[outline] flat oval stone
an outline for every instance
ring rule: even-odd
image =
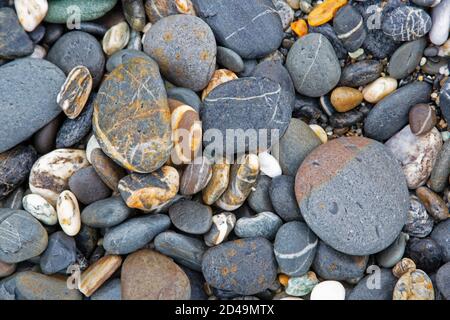
[[[205,22],[198,18],[190,15],[173,15],[160,20],[151,27],[144,35],[144,52],[154,59],[159,65],[162,73],[168,80],[176,85],[189,88],[195,91],[199,91],[206,87],[215,69],[216,53],[217,49],[213,32]]]
[[[116,226],[109,229],[105,234],[103,244],[104,247],[107,252],[113,254],[128,254],[142,248],[152,240],[155,236],[169,228],[170,224],[170,220],[166,215],[156,214],[148,216],[133,218],[126,221]]]
[[[98,228],[107,228],[112,227],[118,225],[132,215],[133,211],[132,209],[126,206],[126,205],[120,197],[113,197],[101,200],[92,203],[84,208],[81,214],[81,219],[82,223],[91,227]]]
[[[194,0],[193,2],[197,13],[212,29],[219,44],[232,50],[239,54],[243,59],[261,58],[273,52],[280,46],[283,36],[283,29],[280,17],[271,0],[242,1],[238,0]]]
[[[77,31],[72,31],[65,34],[58,39],[48,52],[47,59],[60,68],[65,74],[69,74],[70,71],[77,66],[84,66],[88,68],[93,78],[93,84],[95,88],[100,82],[104,73],[105,59],[101,45],[95,37],[85,32]],[[54,1],[58,3],[62,1]]]
[[[293,176],[282,175],[277,177],[273,178],[270,186],[269,193],[270,200],[274,208],[276,213],[285,221],[302,220],[299,208],[296,199],[294,190],[295,180]]]
[[[77,235],[80,230],[81,226],[80,210],[77,199],[73,193],[67,190],[61,192],[57,200],[57,214],[59,223],[62,229],[67,235],[72,236]]]
[[[434,222],[432,218],[428,214],[425,207],[415,195],[411,195],[410,200],[410,208],[409,208],[407,220],[403,229],[403,231],[410,235],[414,237],[423,238],[430,234],[433,229]]]
[[[170,124],[170,113],[167,103],[166,94],[157,64],[147,59],[135,58],[113,70],[102,84],[100,88],[94,104],[93,126],[96,137],[103,151],[111,158],[128,170],[143,173],[151,172],[159,168],[167,161],[172,146]]]
[[[204,133],[211,129],[212,134],[218,130],[222,135],[214,138],[222,140],[223,150],[219,147],[214,150],[217,156],[225,153],[226,147],[238,154],[247,150],[251,152],[264,151],[271,147],[275,136],[281,137],[286,130],[291,116],[292,109],[283,98],[284,94],[279,84],[267,78],[255,77],[250,77],[229,81],[217,87],[204,99],[201,111],[201,117]],[[226,134],[227,130],[246,131],[250,129],[257,130],[256,139],[246,139],[245,143],[238,144],[234,135]],[[206,149],[212,139],[211,135],[203,138]]]
[[[375,274],[368,275],[361,279],[358,283],[349,294],[347,298],[349,300],[392,300],[392,293],[397,280],[392,273],[390,269],[381,268],[379,275],[379,286],[374,285],[374,279]]]
[[[122,299],[127,300],[190,300],[191,290],[189,279],[181,268],[169,258],[152,250],[144,249],[133,253],[126,258],[123,264],[121,274]]]
[[[363,18],[355,8],[350,5],[347,5],[338,10],[333,20],[333,27],[335,30],[338,37],[343,43],[346,48],[349,52],[353,52],[360,48],[363,43],[365,39],[367,34],[364,26],[364,22]]]
[[[381,62],[377,60],[365,60],[350,64],[343,68],[339,84],[342,86],[357,87],[366,85],[379,78],[383,70],[383,66]]]
[[[428,212],[435,220],[440,221],[445,220],[450,217],[449,214],[449,210],[444,200],[437,194],[432,191],[426,187],[419,187],[416,191],[416,195],[421,201],[424,205]]]
[[[86,158],[86,154],[84,150],[72,149],[57,149],[39,158],[34,164],[31,170],[29,180],[29,185],[31,192],[40,195],[47,200],[50,204],[54,206],[58,197],[59,193],[69,188],[68,182],[70,177],[79,170],[88,166],[89,164]]]
[[[310,271],[305,274],[299,277],[293,277],[289,278],[287,287],[286,288],[286,293],[291,296],[304,296],[309,294],[312,290],[319,282],[314,272]]]
[[[267,211],[272,212],[274,211],[270,198],[269,193],[270,187],[272,182],[271,178],[265,175],[260,174],[257,179],[254,188],[250,194],[247,203],[254,211],[258,213]]]
[[[426,38],[422,38],[415,41],[408,42],[402,45],[396,50],[392,56],[389,61],[388,72],[390,76],[396,79],[402,79],[414,72],[416,68],[419,64],[423,54],[423,52],[427,44]]]
[[[450,26],[450,1],[446,0],[441,0],[432,10],[432,25],[429,36],[432,43],[436,45],[441,45],[446,42],[449,36],[450,29],[449,24]]]
[[[77,250],[75,240],[61,231],[57,231],[49,236],[48,245],[46,249],[40,258],[40,267],[42,272],[49,275],[62,271],[65,273],[67,268],[76,261],[77,257]]]
[[[364,100],[370,103],[377,103],[388,95],[393,92],[397,89],[397,80],[393,78],[389,77],[380,77],[373,82],[369,84],[364,88],[362,92],[364,97]]]
[[[19,21],[18,17],[13,9],[5,7],[6,8],[0,8],[0,41],[3,45],[0,49],[0,59],[12,59],[29,55],[33,52],[34,44],[21,25]]]
[[[269,240],[273,240],[278,230],[283,223],[281,219],[275,214],[271,212],[261,212],[252,217],[243,217],[237,220],[234,230],[234,233],[240,238],[244,238],[263,237]]]
[[[315,255],[312,267],[319,277],[328,280],[350,280],[356,278],[361,278],[364,274],[369,258],[368,256],[360,256],[348,255],[335,250],[325,243],[321,241],[317,247],[317,251]]]
[[[125,170],[104,154],[104,152],[99,148],[95,148],[91,153],[91,160],[92,166],[97,174],[100,178],[110,189],[114,191],[118,191],[118,186],[119,182],[126,174]]]
[[[0,126],[2,127],[3,137],[0,142],[0,152],[4,152],[30,137],[37,131],[53,120],[61,111],[56,102],[56,97],[60,88],[64,81],[65,77],[62,71],[56,66],[46,60],[40,59],[24,58],[9,63],[0,67],[0,115]]]
[[[309,269],[315,257],[317,248],[318,240],[314,233],[310,230],[306,224],[298,221],[292,221],[294,222],[289,222],[280,227],[276,235],[274,246],[274,252],[280,271],[287,275],[297,277],[305,274]]]
[[[448,219],[436,225],[431,234],[431,238],[434,239],[441,249],[443,254],[443,261],[445,262],[449,262],[450,260],[450,219]]]
[[[415,270],[415,271],[404,273],[406,274],[402,275],[396,284],[393,293],[393,300],[434,300],[435,298],[432,281],[424,271],[420,270]]]
[[[180,193],[183,195],[193,195],[201,191],[206,187],[212,176],[212,167],[209,160],[203,156],[202,157],[194,159],[194,161],[188,164],[182,174],[180,184]]]
[[[133,174],[126,176],[120,180],[118,188],[122,197],[126,203],[128,207],[142,210],[146,212],[155,210],[162,206],[167,202],[174,198],[179,189],[179,176],[177,170],[169,166],[165,166],[160,169],[150,174]]]
[[[263,291],[271,286],[276,278],[276,263],[273,251],[272,244],[267,240],[263,238],[249,238],[226,242],[207,250],[203,257],[202,270],[205,278],[208,284],[218,289],[231,291],[238,294],[245,295],[252,295]]]
[[[422,270],[428,273],[436,272],[441,264],[442,260],[442,250],[435,241],[431,238],[417,239],[419,238],[412,238],[408,243],[406,250],[406,255],[412,259],[416,264],[417,268]]]
[[[0,237],[6,241],[0,241],[0,261],[7,263],[18,263],[40,255],[46,249],[48,242],[48,236],[46,231],[38,220],[25,211],[21,210],[4,209],[0,209]]]
[[[436,128],[434,128],[428,133],[421,136],[417,136],[412,133],[409,126],[407,126],[396,134],[384,144],[390,150],[401,165],[408,184],[408,188],[415,189],[419,187],[425,183],[430,175],[433,167],[442,145],[442,140],[441,136]]]
[[[216,60],[217,58],[217,63],[227,69],[232,71],[236,73],[242,72],[245,68],[244,62],[240,56],[237,53],[230,49],[225,47],[217,46],[217,53]]]
[[[432,128],[436,125],[437,121],[436,113],[434,107],[427,104],[418,104],[411,108],[409,115],[409,121],[411,132],[419,136],[427,133],[432,130]]]
[[[93,167],[91,166],[79,170],[70,177],[69,182],[69,188],[75,195],[80,202],[86,205],[88,205],[96,201],[107,198],[111,195],[111,191],[103,182],[97,174]]]
[[[169,208],[169,215],[171,220],[175,227],[179,229],[184,232],[191,234],[204,234],[210,230],[212,223],[212,211],[210,207],[194,201],[188,200],[183,200],[176,203]]]
[[[219,244],[226,240],[228,236],[233,229],[236,223],[236,217],[233,213],[227,212],[223,212],[212,216],[212,225],[210,230],[204,236],[204,240],[207,246],[211,247]]]
[[[296,41],[289,51],[286,62],[286,66],[291,76],[298,93],[311,97],[319,97],[326,94],[334,88],[338,83],[341,76],[341,69],[333,47],[327,38],[320,34],[316,33],[311,33]]]
[[[282,171],[277,159],[267,151],[258,154],[258,157],[260,165],[260,170],[263,175],[266,175],[270,177],[270,178],[274,178],[281,175]]]
[[[45,21],[53,23],[65,23],[68,21],[72,22],[73,14],[78,13],[80,21],[89,21],[94,20],[103,16],[115,6],[118,0],[97,0],[92,2],[88,2],[81,0],[48,0],[48,12],[45,18]],[[73,6],[76,5],[76,12]]]
[[[67,282],[65,278],[56,277],[44,275],[36,272],[26,271],[18,274],[15,279],[16,293],[19,299],[24,300],[82,300],[82,294],[77,290],[67,288]]]
[[[431,86],[424,82],[413,82],[398,89],[388,96],[378,102],[374,108],[372,108],[365,121],[364,126],[364,130],[367,137],[381,141],[389,139],[391,137],[401,129],[408,123],[408,115],[411,108],[413,106],[420,103],[426,103],[430,101]]]
[[[203,190],[202,194],[203,194],[202,198],[204,203],[208,205],[211,205],[218,200],[225,191],[228,185],[230,177],[230,164],[224,163],[217,163],[212,165],[212,172],[211,177],[207,185]]]
[[[207,248],[201,240],[171,231],[167,231],[161,233],[155,237],[154,241],[155,249],[156,250],[165,255],[174,259],[179,264],[200,272],[201,270],[202,257]]]
[[[350,255],[367,255],[381,251],[391,244],[397,237],[406,221],[409,204],[409,196],[406,182],[400,167],[391,153],[380,143],[366,138],[356,137],[335,139],[318,147],[308,155],[300,167],[296,177],[295,190],[297,200],[304,219],[315,234],[334,249]],[[368,221],[363,224],[359,221]]]
[[[447,140],[444,144],[441,150],[438,155],[435,163],[433,167],[429,181],[430,188],[434,191],[438,193],[443,191],[448,184],[448,178],[450,171],[450,140]]]
[[[16,147],[0,154],[0,199],[4,199],[25,181],[33,165],[37,158],[37,154],[33,147],[29,146],[20,145]]]
[[[384,33],[396,41],[412,41],[424,36],[430,31],[432,24],[431,17],[422,9],[410,6],[400,6],[388,13],[386,17],[383,20],[382,25],[382,29]]]
[[[57,215],[56,211],[53,206],[49,204],[47,200],[45,200],[42,196],[35,194],[29,194],[24,196],[22,200],[24,210],[28,212],[32,215],[37,219],[47,225],[54,225],[58,222]]]

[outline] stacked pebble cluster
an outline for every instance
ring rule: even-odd
[[[450,123],[450,0],[121,0],[0,0],[0,300],[28,299],[114,300],[127,299],[187,299],[416,300],[450,299],[450,221],[449,217]],[[230,144],[225,134],[228,130],[277,130],[280,139],[264,149],[246,148],[235,163],[215,162],[201,152],[211,144],[203,135],[212,128],[224,134],[224,147]],[[177,129],[184,129],[191,137],[187,153]]]

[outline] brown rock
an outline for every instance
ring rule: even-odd
[[[191,163],[186,167],[181,178],[180,187],[180,193],[184,195],[193,195],[199,192],[205,188],[211,178],[212,174],[212,167],[208,159],[202,156],[201,158],[197,158]]]
[[[412,260],[408,258],[404,258],[396,264],[392,270],[394,277],[395,275],[398,279],[399,278],[404,274],[407,272],[410,272],[416,270],[416,265],[413,260]]]
[[[122,299],[127,300],[189,300],[191,292],[190,282],[183,270],[169,258],[157,252],[147,249],[143,249],[129,255],[125,260],[122,267],[121,278]]]
[[[358,90],[354,88],[348,87],[338,87],[333,90],[331,97],[331,102],[335,109],[339,112],[345,112],[349,111],[353,109],[360,104],[363,100],[363,94]]]
[[[183,14],[196,15],[194,7],[191,0],[147,0],[145,3],[145,9],[147,16],[151,23],[155,23],[162,18],[171,15],[179,14]]]
[[[431,190],[426,187],[420,187],[416,190],[416,194],[420,200],[424,205],[428,213],[435,219],[439,221],[446,220],[449,216],[449,210],[445,202],[439,195],[435,193]]]
[[[411,132],[417,135],[422,135],[427,133],[433,129],[437,122],[436,112],[434,107],[427,104],[418,104],[411,108],[409,115],[409,120]]]
[[[233,72],[229,70],[225,69],[219,69],[214,72],[212,77],[209,83],[205,89],[203,90],[201,98],[203,102],[206,97],[213,89],[219,85],[238,78],[236,74]]]
[[[118,191],[118,183],[126,174],[125,170],[108,157],[104,153],[100,148],[92,149],[91,156],[91,163],[96,172],[100,178],[110,189],[114,191]]]
[[[210,180],[205,189],[203,189],[203,200],[205,204],[211,205],[218,200],[225,191],[228,185],[230,176],[230,165],[226,163],[222,164],[218,163],[213,165],[212,170],[212,176]]]
[[[61,119],[59,116],[52,120],[52,121],[35,133],[32,139],[33,145],[38,153],[45,154],[50,152],[55,149],[55,145],[56,137],[59,127],[61,123]]]
[[[6,277],[12,274],[13,274],[16,269],[16,264],[11,264],[0,261],[0,278]]]
[[[108,280],[121,265],[122,261],[121,257],[117,255],[107,255],[98,260],[82,273],[81,278],[79,285],[79,289],[85,296],[89,297],[107,280]]]

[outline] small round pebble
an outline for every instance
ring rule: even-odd
[[[336,281],[329,280],[321,282],[314,287],[311,293],[310,300],[345,300],[345,296],[346,294],[344,286],[340,282]]]
[[[210,207],[194,201],[188,200],[183,200],[176,203],[169,208],[169,216],[171,220],[175,227],[184,232],[191,234],[204,234],[210,230],[212,223],[212,211]]]

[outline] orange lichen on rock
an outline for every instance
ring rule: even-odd
[[[300,37],[305,36],[308,32],[308,27],[306,21],[302,19],[300,19],[292,23],[291,24],[291,28],[295,33],[298,37]]]
[[[314,27],[322,25],[332,20],[334,16],[339,9],[347,4],[347,0],[326,0],[317,6],[309,13],[308,17],[308,21],[309,25]]]

